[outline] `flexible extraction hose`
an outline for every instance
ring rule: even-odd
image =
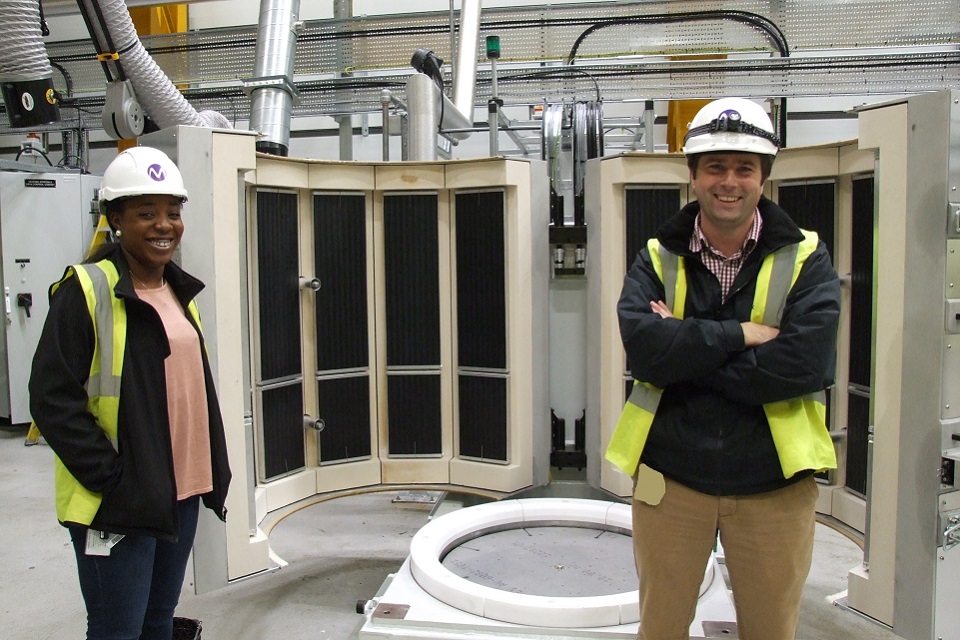
[[[0,20],[4,41],[0,49],[0,81],[3,85],[3,93],[12,126],[19,126],[18,119],[24,119],[23,124],[37,124],[59,120],[59,113],[56,107],[56,97],[52,87],[53,71],[42,40],[39,0],[1,0],[0,5]]]
[[[117,49],[125,73],[132,83],[139,102],[151,119],[162,129],[170,126],[183,125],[218,128],[232,128],[229,120],[220,113],[213,111],[196,111],[173,84],[144,48],[138,36],[124,1],[120,0],[98,0],[109,33]]]

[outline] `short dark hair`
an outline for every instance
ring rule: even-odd
[[[770,175],[775,158],[775,156],[764,154],[753,154],[759,156],[761,167],[761,178],[764,183]],[[695,178],[700,157],[707,154],[703,153],[693,154],[687,156],[687,164],[691,173]],[[747,153],[749,152],[731,151],[727,152],[719,151],[715,153]]]

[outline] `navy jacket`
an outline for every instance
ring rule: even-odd
[[[763,224],[759,241],[744,263],[724,303],[719,281],[688,248],[700,203],[692,202],[663,224],[656,235],[662,246],[685,258],[687,285],[684,319],[662,319],[649,307],[649,301],[665,299],[664,287],[653,268],[645,245],[626,276],[618,307],[621,334],[631,374],[664,390],[640,461],[682,484],[711,495],[749,495],[779,488],[810,473],[784,479],[762,404],[823,390],[833,383],[839,308],[839,282],[823,241],[805,263],[788,296],[778,337],[758,347],[745,349],[740,322],[749,321],[758,271],[764,257],[780,247],[803,240],[799,228],[782,209],[764,197],[758,205]]]

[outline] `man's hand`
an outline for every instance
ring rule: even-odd
[[[673,318],[675,317],[669,307],[662,301],[651,301],[650,306],[653,312],[657,314],[662,318]]]
[[[756,323],[750,322],[742,322],[741,327],[743,331],[744,337],[745,348],[758,346],[767,342],[775,338],[779,333],[779,329]]]

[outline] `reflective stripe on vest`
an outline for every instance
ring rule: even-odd
[[[114,288],[120,279],[114,263],[105,260],[91,265],[75,265],[67,269],[63,278],[51,287],[51,296],[69,277],[76,277],[83,292],[94,329],[94,351],[85,388],[88,396],[87,408],[116,450],[120,386],[126,335],[126,313],[124,303],[114,295]],[[72,522],[86,525],[91,523],[100,505],[102,495],[88,490],[79,483],[57,457],[55,463],[56,507],[58,519],[62,522]]]
[[[785,479],[805,469],[819,470],[836,467],[836,453],[825,424],[825,391],[821,391],[803,397],[765,404],[764,408]],[[787,297],[798,276],[804,262],[817,247],[818,237],[816,233],[803,230],[804,240],[797,244],[786,246],[768,255],[759,270],[750,321],[779,327]],[[648,383],[635,380],[630,396],[625,404],[606,452],[605,458],[631,477],[635,473],[662,394],[661,390]],[[657,239],[650,239],[647,245],[654,269],[664,285],[666,304],[677,318],[682,319],[686,295],[686,276],[683,257],[663,249]]]

